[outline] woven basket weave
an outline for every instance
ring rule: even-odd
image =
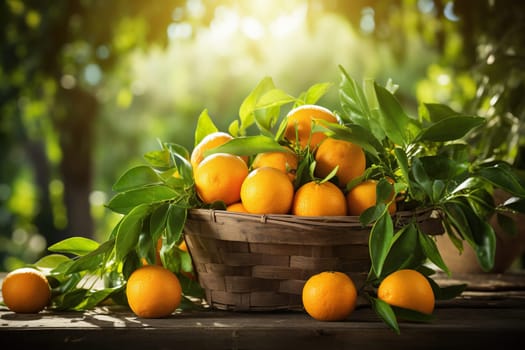
[[[313,274],[327,270],[337,270],[347,273],[359,289],[363,284],[370,267],[368,240],[370,229],[362,227],[357,217],[350,216],[328,217],[301,217],[290,215],[256,215],[219,210],[193,209],[189,211],[184,231],[184,236],[197,273],[199,282],[206,292],[206,301],[214,308],[224,310],[253,311],[262,311],[286,309],[293,310],[302,308],[301,294],[305,281]],[[427,230],[438,233],[435,228],[436,220],[430,217],[430,211],[396,213],[396,222],[402,222],[414,218],[419,222],[426,225]]]

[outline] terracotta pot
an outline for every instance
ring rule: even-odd
[[[495,215],[491,218],[490,223],[494,228],[496,235],[496,248],[494,268],[489,272],[498,273],[502,273],[508,270],[525,252],[525,214],[514,214],[518,231],[518,235],[512,236],[506,232],[499,226]],[[448,235],[445,234],[437,237],[436,243],[443,258],[452,273],[480,273],[484,272],[479,265],[474,250],[465,241],[463,245],[465,250],[460,254],[458,250],[449,239]],[[501,203],[508,199],[509,195],[497,189],[494,194],[495,203]]]

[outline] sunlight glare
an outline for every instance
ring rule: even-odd
[[[437,80],[438,84],[444,86],[449,84],[451,80],[449,75],[448,74],[442,73],[437,76]]]
[[[289,14],[283,14],[279,16],[273,21],[269,24],[269,30],[272,36],[279,38],[285,37],[289,35],[294,32],[298,31],[304,23],[306,18],[307,8],[306,4],[303,4]]]
[[[252,17],[246,17],[242,19],[241,24],[241,30],[244,35],[249,38],[253,40],[257,40],[262,38],[263,37],[265,33],[265,29],[261,23],[256,19]]]
[[[216,8],[214,18],[210,24],[210,29],[212,36],[218,39],[227,39],[237,31],[239,27],[240,18],[238,13],[231,9],[224,6],[220,6]]]

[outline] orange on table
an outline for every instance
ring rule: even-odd
[[[209,204],[218,201],[222,201],[227,205],[240,201],[240,194],[241,186],[249,171],[245,162],[239,157],[231,154],[223,153],[217,153],[205,158],[197,167],[194,172],[194,177],[197,194],[204,203]]]
[[[427,314],[432,314],[435,304],[435,297],[431,285],[425,276],[416,270],[408,269],[403,269],[394,272],[387,276],[379,285],[377,293],[378,298],[391,305],[413,310]]]
[[[340,321],[345,319],[352,313],[356,306],[357,300],[357,291],[354,283],[350,277],[344,273],[335,271],[325,271],[312,276],[306,281],[302,291],[302,299],[303,305],[307,313],[312,317],[321,321]]]
[[[338,181],[338,185],[343,188],[347,183],[364,174],[366,167],[366,158],[363,149],[357,145],[347,141],[328,137],[320,144],[315,154],[316,165],[315,170],[315,176],[324,178],[333,171],[336,166],[339,166],[336,174]]]
[[[296,107],[287,114],[287,125],[285,131],[285,138],[294,143],[298,142],[302,150],[308,146],[312,152],[327,136],[321,132],[316,132],[312,133],[312,123],[322,123],[325,121],[334,123],[338,122],[337,118],[331,111],[324,107],[317,105],[307,104]]]
[[[182,289],[179,281],[176,275],[164,267],[156,265],[148,265],[139,268],[132,273],[127,281],[126,294],[129,305],[132,310],[138,317],[145,318],[160,318],[168,316],[174,312],[180,304],[182,297]]]
[[[340,188],[331,182],[328,181],[324,182],[310,181],[301,186],[295,193],[292,208],[292,214],[300,216],[343,216],[347,214],[347,207],[344,194]]]
[[[286,149],[282,152],[276,151],[261,153],[257,154],[254,159],[251,166],[254,169],[262,167],[267,166],[281,170],[287,174],[291,181],[294,181],[298,165],[298,156],[293,152],[289,149]]]
[[[347,204],[348,208],[348,214],[351,215],[357,216],[361,215],[364,211],[373,206],[376,205],[376,190],[378,181],[370,179],[371,180],[366,180],[352,188],[346,195]],[[397,207],[396,201],[392,201],[388,206],[388,210],[391,215],[395,214]]]
[[[241,188],[241,202],[248,213],[259,214],[285,214],[289,212],[292,204],[294,193],[294,187],[287,174],[277,169],[270,167],[261,167],[251,171],[244,181]]]
[[[37,313],[43,310],[49,304],[51,297],[51,290],[46,276],[39,270],[32,268],[25,267],[19,268],[8,273],[5,277],[2,284],[2,298],[7,307],[12,311],[18,313]]]

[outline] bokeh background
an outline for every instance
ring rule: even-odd
[[[1,0],[0,9],[0,272],[36,261],[50,244],[71,236],[85,236],[101,241],[107,237],[119,218],[104,206],[112,195],[111,186],[126,168],[143,162],[144,153],[158,148],[158,140],[174,142],[192,149],[197,118],[205,108],[222,131],[237,116],[240,103],[262,78],[270,76],[278,87],[295,96],[317,82],[333,82],[333,87],[320,103],[333,110],[338,104],[337,88],[340,64],[357,80],[371,78],[384,85],[389,79],[400,86],[396,96],[410,113],[416,114],[421,102],[445,103],[457,110],[486,117],[490,126],[468,137],[474,154],[482,158],[504,159],[524,170],[525,65],[525,2],[508,0],[399,0],[385,1],[363,0],[198,0],[63,0],[45,1]]]

